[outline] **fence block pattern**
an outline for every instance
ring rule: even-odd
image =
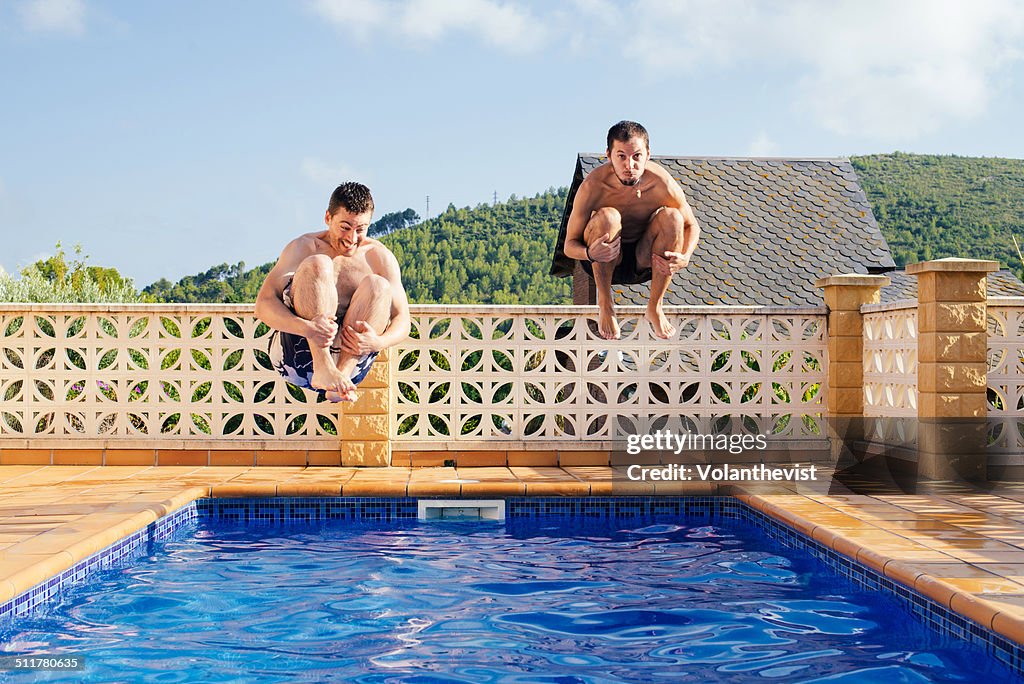
[[[918,353],[917,303],[911,302],[888,305],[874,305],[863,316],[864,350],[863,379],[864,389],[864,416],[895,416],[916,417],[918,412],[918,398],[917,377]]]
[[[279,440],[336,445],[339,416],[334,404],[319,402],[316,394],[287,384],[274,372],[266,352],[271,332],[252,314],[252,307],[135,305],[110,306],[98,305],[8,305],[0,313],[0,438],[30,438],[34,443],[70,440],[75,448],[98,442],[123,445],[126,441],[148,446],[155,441],[167,446],[206,441],[274,442]]]
[[[319,402],[316,393],[289,386],[273,370],[266,351],[271,333],[245,305],[5,305],[0,308],[0,443],[13,448],[200,449],[339,449],[347,464],[384,464],[391,446],[407,450],[438,448],[456,442],[459,449],[528,448],[605,448],[629,416],[802,416],[804,420],[779,420],[775,435],[799,437],[821,435],[813,420],[824,411],[826,372],[826,318],[822,308],[698,307],[668,311],[679,332],[669,341],[653,337],[639,307],[620,311],[624,339],[608,342],[597,335],[596,311],[574,307],[413,307],[413,337],[389,353],[389,363],[377,363],[355,406]]]
[[[826,330],[822,309],[771,310],[749,307],[694,307],[669,314],[678,331],[670,341],[655,338],[642,318],[642,309],[620,311],[623,339],[611,342],[597,335],[596,314],[580,315],[580,309],[561,307],[418,307],[413,317],[413,338],[396,349],[394,374],[396,411],[394,442],[402,449],[456,440],[479,443],[481,448],[500,443],[613,441],[619,428],[635,431],[637,426],[615,425],[629,415],[644,416],[674,412],[691,416],[821,414],[824,401]],[[793,420],[788,429],[798,435],[802,429]]]

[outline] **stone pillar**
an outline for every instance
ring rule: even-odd
[[[998,262],[992,261],[949,258],[909,265],[905,270],[918,278],[918,358],[919,474],[936,479],[956,477],[982,480],[985,476],[985,460],[987,397],[987,273],[998,270]]]
[[[817,280],[815,285],[824,289],[823,297],[828,311],[828,384],[826,402],[829,417],[859,417],[863,415],[863,318],[859,308],[865,304],[880,303],[880,289],[890,283],[889,278],[877,275],[848,274],[827,277]]]
[[[342,413],[340,418],[341,466],[389,466],[391,462],[391,424],[393,413],[390,376],[390,358],[393,350],[384,350],[379,355],[366,378],[358,387],[358,399],[351,404],[340,404]]]
[[[890,283],[889,279],[883,276],[859,274],[845,274],[818,279],[814,285],[823,288],[824,301],[828,310],[828,360],[826,401],[830,459],[838,473],[849,467],[856,467],[862,460],[864,433],[863,410],[864,400],[863,377],[863,317],[860,310],[862,305],[880,303],[880,289]]]

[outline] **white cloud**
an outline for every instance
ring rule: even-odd
[[[364,40],[369,38],[370,32],[384,25],[389,3],[372,0],[312,0],[310,7],[314,12],[335,25],[351,32],[358,38]]]
[[[655,0],[633,7],[640,34],[623,52],[663,75],[709,68],[742,69],[774,75],[789,69],[800,75],[792,82],[796,109],[811,112],[821,126],[838,133],[896,140],[933,132],[952,119],[968,120],[983,113],[992,99],[999,70],[1023,56],[1017,45],[1024,39],[1024,5],[1008,0],[985,0],[969,3],[952,0],[904,0],[898,3],[856,0],[823,3],[811,0],[772,4],[744,0],[711,4]]]
[[[361,175],[350,167],[341,163],[330,163],[308,156],[301,161],[301,171],[304,176],[320,187],[328,187],[332,189],[343,182],[351,180],[361,180]]]
[[[728,64],[749,48],[749,38],[758,34],[758,5],[750,0],[739,0],[723,3],[708,3],[692,0],[651,0],[647,2],[637,2],[624,13],[619,21],[636,28],[634,34],[621,48],[624,55],[651,69],[677,73],[681,70],[690,72],[699,67]]]
[[[570,8],[564,7],[548,20],[555,25],[564,27],[568,34],[567,45],[571,53],[578,55],[585,53],[590,48],[593,34],[612,30],[621,22],[622,15],[617,6],[608,0],[573,0]]]
[[[539,47],[545,40],[547,30],[541,21],[527,10],[510,2],[498,2],[494,0],[389,0],[378,2],[367,0],[312,0],[310,6],[313,11],[342,30],[349,32],[359,39],[367,39],[372,31],[378,30],[392,32],[401,38],[422,42],[437,42],[454,32],[464,32],[477,35],[482,41],[512,52],[527,52]]]
[[[84,22],[86,11],[86,7],[83,0],[26,0],[18,6],[18,11],[24,27],[29,30],[35,31],[74,34],[82,34],[86,28]]]
[[[760,131],[750,145],[748,151],[751,156],[758,157],[768,157],[779,156],[780,149],[777,143],[768,136],[765,132]]]
[[[1024,58],[1024,4],[1016,0],[834,0],[826,3],[819,0],[735,0],[710,3],[703,0],[634,0],[628,3],[594,0],[531,5],[493,0],[310,0],[312,9],[327,21],[361,39],[378,32],[415,43],[437,43],[458,32],[473,34],[486,45],[512,51],[531,51],[547,46],[584,58],[600,50],[637,64],[637,73],[651,79],[654,87],[677,87],[680,78],[711,74],[726,83],[731,76],[751,74],[762,77],[792,103],[785,115],[804,114],[823,128],[841,134],[897,143],[933,132],[954,121],[970,121],[986,112],[1007,66]]]
[[[842,134],[863,132],[883,138],[910,138],[938,130],[947,120],[969,120],[984,113],[993,97],[999,70],[1023,55],[1016,45],[1024,36],[1024,7],[995,0],[973,4],[935,1],[893,3],[878,13],[885,19],[872,23],[849,8],[831,24],[828,34],[799,46],[811,70],[799,83],[800,103],[814,112],[825,127]],[[805,26],[815,17],[804,16]]]

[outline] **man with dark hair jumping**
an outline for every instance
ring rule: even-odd
[[[368,187],[352,182],[341,184],[332,194],[325,216],[326,230],[303,235],[288,243],[257,294],[255,314],[274,330],[269,351],[274,366],[291,384],[323,391],[330,401],[354,401],[356,385],[366,377],[378,352],[407,339],[410,329],[409,307],[396,258],[382,243],[366,236],[375,206]]]
[[[667,339],[677,332],[663,313],[663,300],[673,273],[687,266],[698,241],[700,228],[680,186],[662,166],[650,160],[649,135],[642,125],[631,121],[621,121],[609,129],[607,141],[608,162],[588,174],[577,191],[566,229],[564,256],[578,260],[595,281],[599,310],[599,332],[605,339],[618,339],[621,333],[615,319],[611,284],[636,284],[651,279],[651,293],[645,316],[657,337]]]

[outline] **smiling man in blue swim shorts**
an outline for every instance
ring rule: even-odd
[[[408,338],[410,327],[408,302],[395,256],[382,243],[366,236],[375,206],[368,187],[351,181],[337,187],[331,197],[325,217],[326,230],[308,233],[288,243],[257,295],[255,311],[258,318],[276,331],[271,338],[269,353],[275,368],[293,385],[322,391],[330,401],[354,401],[356,385],[364,379],[379,352]]]

